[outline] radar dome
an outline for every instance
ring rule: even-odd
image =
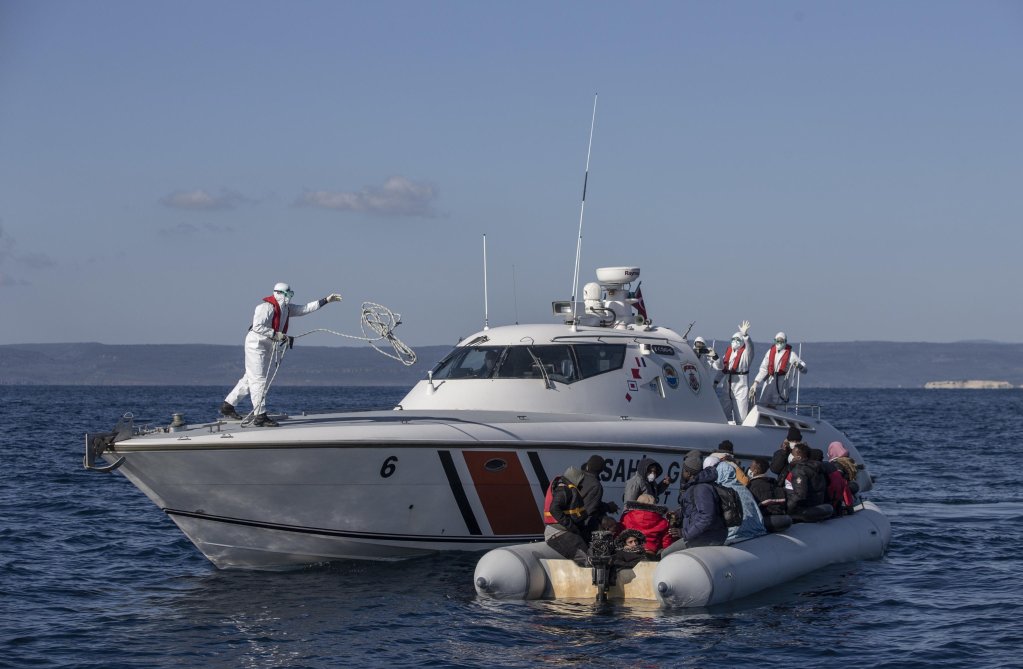
[[[638,279],[640,275],[640,267],[606,267],[596,269],[596,274],[598,279],[601,283],[612,284],[625,284],[630,283]]]

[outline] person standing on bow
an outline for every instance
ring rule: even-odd
[[[775,337],[775,343],[765,355],[752,387],[754,396],[760,383],[764,382],[759,402],[771,408],[789,403],[790,393],[796,373],[806,373],[806,365],[787,343],[787,338],[785,332],[778,332]]]
[[[725,408],[726,417],[738,424],[742,423],[748,414],[750,403],[750,394],[748,384],[748,377],[754,352],[754,346],[749,336],[750,322],[746,320],[739,325],[739,331],[734,333],[722,359],[720,370],[715,380],[715,387],[727,376],[727,397],[723,404]]]
[[[267,374],[274,346],[290,341],[287,332],[290,317],[300,317],[317,310],[328,303],[341,301],[342,295],[333,293],[322,299],[303,305],[291,305],[291,298],[295,295],[288,283],[278,283],[274,286],[272,295],[264,298],[255,309],[253,320],[245,339],[245,373],[225,399],[220,408],[220,415],[235,420],[242,419],[234,407],[244,396],[250,396],[253,406],[253,426],[277,427],[278,423],[267,416],[265,405]]]

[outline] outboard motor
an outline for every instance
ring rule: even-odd
[[[592,583],[597,587],[596,602],[606,602],[609,587],[616,584],[616,568],[612,565],[615,552],[615,543],[612,531],[598,531],[592,533],[590,548],[588,555],[593,570]]]

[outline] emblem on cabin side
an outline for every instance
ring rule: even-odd
[[[674,390],[678,389],[679,385],[679,380],[678,373],[672,365],[668,364],[664,364],[662,368],[663,375],[666,382],[669,387]]]
[[[696,366],[691,363],[686,363],[683,367],[682,372],[686,379],[690,388],[694,394],[698,394],[700,390],[701,385],[699,372]]]

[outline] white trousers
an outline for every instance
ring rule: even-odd
[[[253,405],[253,412],[256,416],[265,412],[267,370],[274,343],[270,340],[251,331],[246,334],[244,347],[245,355],[245,374],[237,383],[224,400],[230,404],[237,407],[238,400],[250,395]]]
[[[730,408],[726,409],[726,416],[737,424],[741,424],[745,419],[748,414],[749,408],[749,400],[748,379],[747,375],[729,375],[728,396],[730,403]]]

